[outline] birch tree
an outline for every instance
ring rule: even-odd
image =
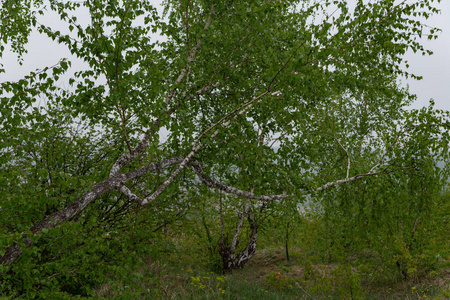
[[[394,1],[390,0],[358,1],[352,8],[343,0],[329,1],[289,0],[234,1],[166,0],[162,16],[150,1],[102,1],[67,2],[51,0],[46,7],[58,13],[66,28],[62,30],[46,26],[44,3],[4,1],[2,5],[1,52],[7,44],[20,55],[24,52],[31,27],[70,50],[74,57],[58,58],[55,65],[33,72],[18,82],[2,82],[1,114],[2,164],[17,160],[24,145],[33,143],[33,136],[22,133],[24,128],[31,130],[38,120],[51,113],[51,109],[39,112],[34,108],[38,99],[45,99],[50,107],[60,107],[65,112],[55,117],[85,122],[86,126],[108,140],[92,152],[106,155],[107,165],[84,186],[71,191],[73,201],[56,203],[57,210],[33,212],[34,224],[28,229],[14,230],[22,235],[2,250],[1,264],[10,265],[17,261],[24,249],[33,246],[33,237],[77,217],[94,201],[106,193],[116,191],[140,206],[151,206],[156,199],[180,188],[181,177],[193,179],[183,188],[190,189],[196,179],[211,189],[264,203],[282,200],[289,197],[302,201],[304,195],[318,192],[352,181],[414,166],[400,154],[402,141],[419,132],[436,156],[447,155],[447,121],[445,112],[429,110],[425,115],[403,109],[415,98],[397,82],[402,77],[420,78],[408,72],[404,54],[410,50],[426,55],[432,53],[421,46],[421,38],[435,39],[439,30],[425,26],[424,20],[438,12],[431,0]],[[70,88],[64,89],[55,83],[71,66],[71,59],[81,59],[86,65],[69,79]],[[11,197],[3,197],[1,205],[3,215],[11,215],[28,201],[12,202]],[[159,171],[165,178],[155,186],[135,185],[130,183]],[[89,12],[90,24],[81,24],[76,15],[84,9]],[[9,195],[17,181],[3,184],[2,194]],[[248,207],[244,206],[243,215],[252,220]]]

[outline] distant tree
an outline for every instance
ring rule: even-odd
[[[96,132],[102,144],[89,140],[86,147],[94,147],[86,155],[96,171],[83,185],[70,184],[70,198],[55,198],[51,209],[43,205],[38,211],[29,209],[30,200],[26,197],[11,198],[17,189],[45,184],[49,176],[41,173],[40,183],[19,176],[3,179],[1,207],[17,207],[25,217],[13,225],[14,238],[4,238],[1,264],[12,265],[33,242],[33,237],[71,220],[106,193],[115,192],[140,205],[150,205],[161,196],[184,203],[188,200],[169,196],[192,189],[198,179],[209,188],[261,202],[278,201],[290,197],[302,201],[303,195],[322,191],[337,185],[417,166],[405,155],[401,155],[403,141],[419,135],[436,157],[447,158],[448,122],[445,112],[431,110],[421,113],[402,109],[415,98],[396,83],[401,76],[417,77],[404,70],[406,50],[430,54],[420,43],[420,37],[437,38],[437,29],[425,26],[421,20],[437,12],[432,0],[394,1],[390,0],[360,1],[352,9],[345,0],[306,1],[292,0],[270,1],[205,1],[199,0],[165,1],[163,17],[149,1],[112,1],[96,0],[80,2],[49,1],[47,9],[57,12],[66,25],[65,29],[51,28],[35,21],[38,14],[46,14],[42,2],[20,2],[7,0],[2,3],[1,56],[7,44],[22,57],[31,27],[69,49],[73,57],[61,59],[55,66],[33,72],[18,82],[1,82],[0,126],[2,166],[12,165],[30,153],[20,150],[42,138],[52,137],[44,130],[38,138],[32,134],[40,120],[52,114],[56,121],[85,122],[85,131]],[[70,88],[64,89],[56,84],[61,74],[70,69],[70,59],[81,59],[86,67],[69,79]],[[76,16],[83,8],[89,12],[90,24],[80,24]],[[49,109],[36,110],[37,99],[45,99]],[[2,209],[2,218],[9,218],[18,212]],[[53,153],[55,159],[77,155],[69,151],[68,155]],[[37,201],[47,204],[47,191]],[[252,223],[250,211],[244,207],[243,213]],[[27,161],[29,168],[43,157]],[[74,174],[74,170],[64,169],[64,176]],[[160,140],[160,132],[166,132],[166,139]],[[20,224],[32,224],[28,231]],[[55,113],[54,107],[59,107],[63,113]]]

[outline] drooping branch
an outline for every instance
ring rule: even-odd
[[[259,103],[268,92],[268,90],[253,99],[241,105],[198,136],[191,151],[185,158],[177,157],[169,159],[159,163],[146,166],[126,174],[120,174],[119,172],[122,167],[136,158],[146,147],[150,138],[149,134],[145,135],[144,137],[132,153],[124,154],[116,161],[111,170],[109,178],[93,186],[91,191],[84,194],[79,198],[61,210],[54,213],[43,220],[30,229],[33,235],[41,231],[45,228],[51,228],[55,227],[61,223],[68,221],[83,210],[86,206],[101,195],[112,190],[118,190],[123,193],[133,201],[141,205],[149,204],[160,195],[170,183],[174,181],[178,175],[192,160],[195,154],[204,144],[199,143],[201,138],[214,128],[220,125],[223,127],[229,126],[230,122],[249,109],[255,102]],[[147,172],[157,170],[177,163],[181,164],[164,183],[150,196],[144,199],[140,198],[129,190],[125,185],[126,181],[143,175]],[[22,248],[15,242],[14,244],[7,248],[5,254],[0,259],[0,264],[12,264],[22,255]],[[28,236],[24,235],[23,238],[25,247],[31,246],[32,242]],[[276,200],[271,198],[267,199],[255,196],[251,197],[245,194],[247,198],[262,200]],[[232,188],[232,193],[238,194],[242,191]],[[219,133],[218,129],[210,136],[213,138]],[[226,122],[224,121],[234,114],[234,116]],[[272,93],[275,96],[278,92]],[[287,196],[284,194],[281,199]]]
[[[253,199],[263,201],[270,201],[281,200],[287,197],[291,197],[303,195],[310,194],[314,192],[319,192],[327,189],[333,186],[342,184],[352,182],[361,178],[379,175],[386,172],[384,170],[377,172],[372,172],[361,174],[341,180],[329,182],[315,189],[302,190],[298,191],[296,195],[290,194],[285,193],[276,195],[256,195],[252,192],[245,191],[232,187],[223,184],[215,181],[205,175],[199,162],[193,161],[191,164],[194,170],[201,181],[208,187],[213,189],[217,189],[229,194],[232,194],[250,199]]]
[[[30,228],[32,235],[37,234],[45,228],[53,228],[64,222],[68,221],[81,212],[90,203],[104,193],[114,190],[119,190],[124,193],[136,202],[142,205],[147,203],[139,203],[139,198],[129,191],[124,189],[126,182],[132,179],[143,175],[146,173],[162,169],[177,163],[178,163],[184,159],[181,157],[175,157],[161,162],[145,166],[135,171],[130,172],[126,174],[118,174],[94,185],[90,191],[85,193],[69,205],[45,218],[37,224]],[[0,259],[0,264],[12,264],[21,256],[22,252],[21,246],[15,243],[6,249],[5,253]],[[32,241],[28,235],[22,235],[24,246],[28,247],[32,245]]]
[[[430,128],[433,127],[438,127],[442,126],[442,124],[438,124],[432,123],[430,124],[423,124],[415,126],[407,127],[406,127],[396,135],[395,139],[392,142],[387,148],[377,164],[373,166],[369,172],[370,173],[371,173],[380,166],[384,164],[386,158],[389,153],[393,148],[399,141],[401,136],[406,133],[413,130],[418,128],[421,126]]]
[[[169,178],[150,196],[142,200],[131,192],[124,189],[123,192],[130,196],[133,201],[142,201],[142,205],[150,203],[162,193],[169,184],[173,182],[181,171],[189,164],[196,153],[203,145],[200,141],[209,131],[221,125],[224,128],[229,126],[232,120],[243,114],[254,105],[260,103],[269,92],[272,96],[278,95],[281,91],[270,92],[270,90],[267,90],[251,100],[240,105],[236,108],[200,134],[195,140],[191,151],[185,158],[177,170],[175,170]],[[131,161],[141,153],[144,150],[148,143],[150,136],[146,135],[136,148],[131,153],[122,155],[112,167],[110,174],[117,174],[123,166]],[[190,54],[187,62],[192,62],[199,47],[202,39],[200,38]],[[176,82],[180,83],[189,70],[189,63],[183,70]],[[205,32],[211,23],[211,17],[214,12],[215,5],[213,5],[207,22],[205,26]],[[220,129],[216,129],[214,133],[209,138],[213,139],[216,137]],[[203,92],[207,88],[205,87],[196,93]],[[168,97],[166,104],[167,106],[169,99]],[[175,88],[171,91],[175,92]]]
[[[220,190],[229,194],[232,194],[250,199],[265,201],[281,200],[289,196],[285,193],[277,195],[272,195],[258,196],[251,192],[245,191],[232,187],[222,184],[213,180],[205,175],[203,171],[200,163],[194,160],[191,164],[194,170],[199,178],[207,187]]]
[[[283,194],[273,195],[256,195],[252,192],[244,191],[215,181],[204,174],[201,164],[197,161],[192,161],[191,164],[199,179],[208,187],[213,189],[217,189],[229,194],[232,194],[250,199],[265,201],[281,200],[287,197],[293,197],[323,191],[333,186],[352,182],[362,178],[380,175],[386,173],[387,168],[377,172],[374,172],[375,170],[386,163],[385,160],[388,154],[399,141],[401,136],[407,132],[418,127],[419,126],[414,126],[402,130],[395,138],[383,154],[380,159],[368,172],[349,177],[349,171],[351,162],[349,154],[337,139],[338,143],[346,153],[348,160],[346,178],[344,179],[328,182],[314,189],[299,190],[296,195],[292,194],[288,195],[285,191]],[[438,124],[427,124],[424,126],[431,127],[440,126]],[[404,166],[401,168],[413,168],[416,166]]]

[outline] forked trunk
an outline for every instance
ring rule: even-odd
[[[258,227],[251,213],[247,213],[247,218],[250,224],[251,233],[245,249],[237,254],[236,249],[238,243],[237,239],[242,227],[243,220],[244,214],[240,215],[237,227],[231,245],[228,245],[223,237],[220,243],[220,254],[222,258],[223,266],[223,270],[225,273],[230,272],[235,269],[242,269],[246,263],[252,258],[256,250],[257,241]]]

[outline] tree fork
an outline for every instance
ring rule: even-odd
[[[81,197],[62,209],[45,218],[37,224],[30,228],[31,234],[32,236],[40,232],[45,228],[53,228],[64,222],[68,221],[85,209],[90,203],[101,195],[109,191],[120,189],[129,180],[143,175],[148,172],[162,169],[177,163],[180,163],[185,158],[179,157],[175,157],[161,162],[145,166],[137,170],[124,174],[119,174],[111,177],[93,186],[91,191],[84,193]],[[7,248],[4,255],[0,259],[0,264],[5,264],[10,265],[16,261],[22,254],[22,248],[18,243],[14,243]],[[22,235],[24,247],[28,247],[32,245],[31,237],[26,234]]]

